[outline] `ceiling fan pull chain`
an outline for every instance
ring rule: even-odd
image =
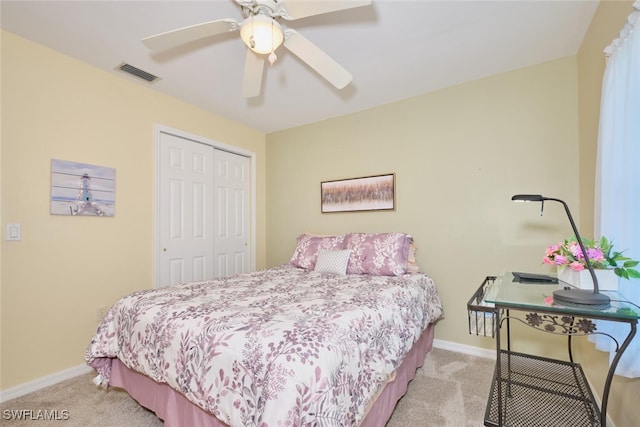
[[[251,35],[249,39],[250,43],[250,46],[253,50],[255,47],[254,28],[254,21],[253,19],[254,15],[251,15]]]
[[[273,23],[272,19],[271,26],[271,31],[272,39],[271,48],[271,52],[268,58],[270,64],[272,67],[277,60],[277,56],[274,51],[275,50],[274,46],[275,46]]]

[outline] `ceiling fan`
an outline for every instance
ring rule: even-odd
[[[239,30],[242,39],[248,47],[246,54],[242,95],[246,97],[254,97],[260,94],[265,57],[273,64],[277,58],[275,51],[281,44],[337,88],[341,89],[351,82],[352,75],[313,43],[293,29],[283,30],[278,19],[292,20],[358,7],[370,5],[373,0],[234,0],[240,7],[244,20],[239,22],[231,18],[215,20],[170,31],[144,38],[142,42],[151,50],[165,50],[200,39]]]

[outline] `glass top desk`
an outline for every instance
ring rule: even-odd
[[[469,326],[470,333],[494,337],[496,341],[496,368],[485,415],[485,426],[525,425],[586,426],[606,426],[606,414],[609,391],[615,370],[620,358],[635,335],[640,312],[640,307],[628,301],[615,291],[601,291],[611,297],[611,305],[606,308],[595,308],[590,306],[564,305],[553,302],[553,291],[568,286],[564,282],[553,283],[521,282],[514,281],[512,272],[505,272],[498,276],[488,276],[468,302]],[[629,333],[622,343],[615,340],[617,350],[608,372],[602,397],[602,406],[598,408],[581,366],[573,361],[571,341],[572,336],[581,336],[600,333],[594,321],[599,319],[629,324]],[[568,362],[511,351],[510,323],[512,319],[544,332],[568,336]],[[511,311],[527,312],[525,317],[511,316]],[[506,349],[502,348],[501,335],[506,335]]]

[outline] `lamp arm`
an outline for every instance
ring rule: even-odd
[[[582,251],[586,264],[591,276],[593,283],[593,293],[599,293],[599,287],[596,275],[586,250],[583,243],[582,239],[578,231],[568,206],[563,200],[554,198],[550,198],[544,197],[543,200],[549,200],[558,202],[562,204],[568,217],[573,230],[575,236]]]

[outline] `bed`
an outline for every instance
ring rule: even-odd
[[[85,361],[98,372],[96,383],[124,388],[138,402],[156,413],[167,426],[383,426],[432,345],[435,322],[442,316],[442,306],[433,280],[412,266],[414,245],[411,236],[403,233],[349,233],[337,236],[300,235],[291,262],[274,268],[215,280],[182,284],[134,293],[117,300],[100,324],[86,352]]]

